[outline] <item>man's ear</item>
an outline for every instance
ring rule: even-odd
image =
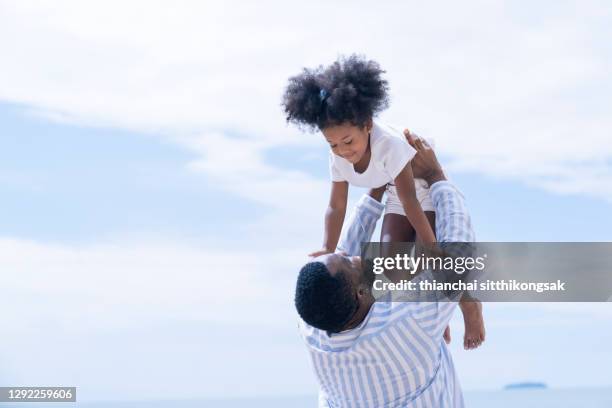
[[[358,297],[360,297],[369,296],[370,292],[370,288],[367,285],[361,284],[360,283],[357,289],[357,293]]]
[[[371,117],[365,124],[365,130],[368,132],[370,132],[373,126],[373,120]]]

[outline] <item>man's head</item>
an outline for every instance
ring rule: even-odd
[[[303,266],[299,273],[296,286],[295,303],[298,313],[304,321],[314,327],[334,333],[354,327],[362,321],[374,300],[370,291],[373,280],[373,274],[365,274],[361,267],[361,261],[359,257],[350,257],[339,254],[328,254],[319,257]]]

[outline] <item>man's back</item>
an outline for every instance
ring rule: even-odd
[[[301,322],[301,331],[308,348],[320,385],[320,406],[339,407],[403,407],[412,406],[435,407],[461,407],[463,403],[459,384],[456,378],[452,361],[441,334],[456,305],[454,302],[392,302],[376,301],[363,322],[356,328],[332,335]]]

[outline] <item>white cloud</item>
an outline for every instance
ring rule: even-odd
[[[36,322],[44,320],[49,324],[58,325],[70,331],[84,331],[145,326],[161,320],[188,320],[240,324],[252,322],[256,313],[270,313],[280,318],[261,323],[270,326],[283,326],[295,317],[291,309],[283,306],[290,302],[295,274],[304,260],[303,254],[289,251],[275,252],[273,259],[247,249],[221,251],[204,249],[194,245],[165,242],[117,242],[84,247],[46,244],[30,241],[0,238],[0,260],[4,272],[0,277],[0,284],[4,289],[3,305],[14,312],[6,316],[14,334],[36,326]]]
[[[204,158],[192,166],[221,177],[216,181],[253,198],[282,186],[297,194],[306,188],[290,187],[302,181],[318,192],[321,184],[302,174],[275,170],[261,161],[264,150],[279,145],[314,145],[320,139],[285,126],[279,102],[287,78],[303,67],[329,62],[339,53],[362,52],[380,61],[390,77],[394,102],[385,117],[435,138],[441,150],[451,157],[450,168],[518,180],[555,192],[585,194],[612,200],[611,145],[607,140],[612,129],[609,98],[609,50],[604,39],[609,33],[610,6],[599,2],[581,2],[579,6],[540,3],[527,7],[511,2],[484,2],[433,4],[399,2],[385,6],[350,2],[315,4],[277,2],[174,2],[171,8],[164,2],[90,2],[62,1],[47,5],[26,1],[1,4],[0,52],[3,57],[0,79],[0,98],[32,107],[55,119],[154,131],[169,139],[195,148]],[[225,183],[228,177],[245,180],[238,186]],[[244,162],[224,161],[221,152]]]
[[[267,148],[273,147],[271,143],[250,139],[240,139],[228,137],[221,134],[207,134],[203,136],[189,138],[184,142],[189,148],[201,154],[201,159],[188,163],[191,170],[204,172],[226,189],[255,201],[276,208],[288,210],[293,210],[298,213],[305,208],[298,204],[309,202],[320,202],[323,209],[327,193],[326,183],[300,171],[279,169],[266,163],[263,156]]]

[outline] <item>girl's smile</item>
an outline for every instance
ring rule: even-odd
[[[372,125],[371,121],[362,128],[349,123],[325,127],[322,131],[334,154],[345,159],[353,164],[357,164],[364,156],[368,149],[369,133]]]

